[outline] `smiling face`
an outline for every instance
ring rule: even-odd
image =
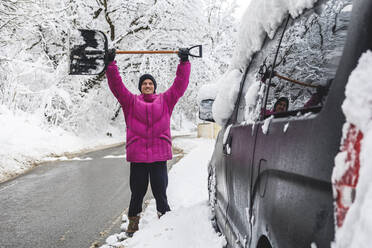
[[[287,103],[284,101],[279,101],[276,105],[274,112],[283,112],[287,111]]]
[[[150,79],[146,79],[142,82],[141,87],[141,93],[146,94],[153,94],[154,92],[154,84],[152,80]]]

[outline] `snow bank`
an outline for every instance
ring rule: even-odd
[[[370,247],[372,228],[372,183],[371,179],[372,171],[372,165],[370,157],[372,149],[372,85],[370,77],[372,70],[372,52],[369,51],[362,55],[357,66],[350,76],[345,92],[346,98],[342,106],[343,111],[345,114],[347,122],[344,126],[348,126],[350,122],[363,132],[364,136],[361,144],[359,180],[357,185],[355,201],[351,206],[347,214],[342,227],[336,230],[335,241],[332,248],[348,248],[352,247],[365,248]],[[334,170],[334,174],[344,171],[345,155],[341,153],[336,157],[336,166]]]
[[[125,142],[125,131],[123,126],[112,126],[108,124],[105,132],[100,133],[98,132],[94,133],[90,131],[77,135],[55,126],[50,127],[40,118],[40,114],[33,114],[20,111],[14,113],[5,106],[0,105],[0,183],[21,174],[42,162],[71,159],[74,154],[104,148],[121,143]],[[195,134],[194,125],[185,118],[182,121],[183,127],[189,130],[171,130],[172,137]],[[107,136],[107,132],[111,136]]]
[[[23,112],[19,111],[15,114],[0,104],[0,124],[1,128],[0,133],[0,182],[22,173],[34,166],[37,163],[50,160],[49,156],[60,156],[75,152],[81,151],[121,142],[124,140],[121,133],[113,128],[107,131],[111,131],[114,137],[109,137],[104,134],[100,137],[78,137],[61,129],[56,127],[52,128],[47,127],[36,115],[27,114]]]
[[[117,246],[122,245],[129,248],[134,247],[171,248],[177,247],[178,248],[201,248],[210,247],[221,248],[226,245],[226,241],[223,236],[218,236],[212,227],[210,219],[211,213],[208,204],[207,179],[208,174],[207,169],[208,162],[211,157],[214,146],[214,140],[198,139],[181,141],[182,145],[188,143],[187,147],[193,147],[190,153],[173,166],[169,174],[168,199],[172,211],[167,213],[160,219],[157,218],[157,213],[154,199],[152,200],[142,215],[139,226],[140,230],[131,238],[118,243],[113,239],[113,244]],[[112,247],[107,244],[101,247]],[[114,238],[122,234],[114,234]]]
[[[223,126],[232,113],[237,97],[242,74],[255,52],[259,51],[263,44],[264,39],[267,34],[271,38],[288,13],[294,18],[301,14],[304,9],[312,7],[317,0],[262,0],[260,1],[252,1],[243,15],[240,25],[238,39],[232,62],[228,71],[222,77],[219,84],[209,86],[212,88],[217,87],[219,91],[213,106],[213,117],[219,125]],[[256,95],[252,93],[250,95]]]

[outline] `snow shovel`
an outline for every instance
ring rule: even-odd
[[[281,75],[275,71],[271,71],[270,69],[271,67],[268,68],[265,63],[260,68],[258,73],[261,77],[261,81],[264,83],[269,78],[271,73],[272,73],[272,77],[276,77],[275,76],[279,78],[287,81],[296,84],[307,87],[316,88],[318,87],[318,85],[314,85],[304,82],[293,79],[285,76]]]
[[[69,75],[97,75],[102,73],[106,69],[105,58],[108,52],[108,40],[106,36],[103,32],[96,30],[79,29],[74,32],[70,38],[69,44],[70,50],[70,56]],[[124,51],[117,50],[115,54],[176,54],[179,52],[177,51]],[[194,57],[202,57],[202,45],[196,45],[188,48],[188,55]]]

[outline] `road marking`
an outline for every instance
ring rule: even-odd
[[[17,184],[16,180],[15,182],[11,183],[12,184],[7,185],[0,189],[0,192],[6,189],[8,189],[8,188]]]
[[[111,158],[126,158],[126,155],[108,155],[103,157],[104,159]]]

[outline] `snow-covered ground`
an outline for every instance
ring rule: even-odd
[[[4,181],[10,178],[23,173],[33,167],[37,164],[58,157],[62,159],[70,156],[75,153],[101,148],[125,141],[123,135],[114,129],[110,130],[112,137],[106,136],[106,133],[100,137],[79,137],[56,127],[46,127],[44,123],[40,123],[40,119],[35,118],[35,115],[30,115],[23,112],[14,113],[5,108],[0,106],[0,182]]]
[[[0,104],[0,182],[5,181],[26,171],[43,162],[53,160],[63,160],[71,158],[78,153],[96,150],[117,145],[125,141],[125,126],[120,128],[112,127],[107,130],[110,136],[105,133],[101,135],[84,134],[77,136],[73,134],[55,126],[49,127],[34,115],[19,111],[15,113]],[[188,134],[195,127],[190,123],[184,121],[186,129],[183,131],[178,131],[172,130],[172,136],[178,136]]]
[[[112,235],[106,239],[107,243],[100,248],[122,247],[131,248],[129,247],[174,248],[174,247],[181,248],[222,248],[226,243],[225,239],[222,235],[218,235],[212,227],[211,220],[211,213],[208,204],[207,178],[208,174],[207,170],[208,162],[212,155],[215,141],[206,139],[176,139],[174,145],[185,149],[188,154],[172,167],[169,173],[168,198],[172,211],[167,213],[158,220],[155,201],[151,199],[150,203],[142,214],[139,226],[140,230],[133,235],[133,237],[120,242],[120,237],[125,237],[125,233],[116,234]],[[124,222],[123,226],[128,225]]]
[[[140,231],[135,234],[133,238],[118,242],[118,238],[124,233],[110,236],[105,247],[119,246],[132,247],[222,247],[226,242],[223,237],[216,234],[212,228],[210,221],[210,214],[207,202],[207,165],[213,150],[214,141],[201,139],[178,139],[173,143],[177,146],[186,149],[189,153],[174,166],[169,175],[168,197],[172,210],[161,218],[157,219],[154,200],[151,202],[144,212],[140,224]],[[22,173],[41,162],[57,158],[62,159],[69,158],[74,153],[101,148],[123,142],[125,138],[124,129],[118,129],[114,127],[107,129],[111,136],[105,134],[85,136],[77,136],[56,127],[47,127],[36,114],[29,114],[0,105],[0,182]],[[360,155],[361,165],[359,182],[356,191],[355,203],[351,206],[345,219],[344,226],[336,231],[335,241],[332,245],[337,248],[350,247],[369,247],[372,230],[372,184],[370,178],[372,171],[369,155],[372,149],[372,126],[371,89],[370,77],[372,70],[372,55],[370,51],[362,57],[359,65],[351,76],[346,93],[347,98],[343,107],[348,122],[353,124],[364,133]],[[244,67],[250,61],[252,54],[260,49],[266,33],[270,38],[288,12],[293,17],[298,16],[304,9],[312,6],[317,0],[300,0],[296,1],[278,0],[264,0],[262,1],[251,1],[250,7],[243,15],[237,45],[231,65],[224,75],[214,84],[205,86],[199,95],[200,99],[216,99],[213,109],[215,121],[223,125],[232,113]],[[255,99],[258,89],[251,88],[247,93],[246,100]],[[345,166],[339,158],[336,162],[336,167]]]

